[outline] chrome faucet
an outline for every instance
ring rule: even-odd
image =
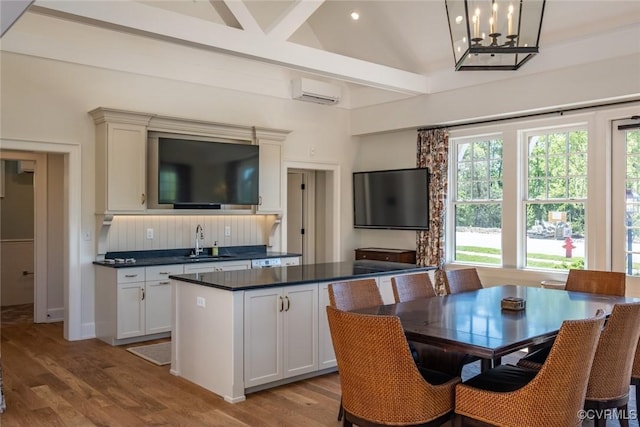
[[[195,234],[194,255],[196,256],[200,255],[203,251],[203,248],[200,247],[200,239],[204,239],[203,229],[201,225],[199,223],[196,228]]]

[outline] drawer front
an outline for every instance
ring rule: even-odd
[[[366,259],[380,261],[397,261],[398,257],[398,254],[391,254],[387,252],[365,251],[356,251],[356,259]]]
[[[300,258],[298,257],[283,257],[285,258],[281,258],[281,264],[284,266],[289,266],[300,265]]]
[[[136,267],[134,268],[123,268],[117,269],[117,283],[123,283],[138,282],[145,281],[145,267]]]
[[[184,272],[184,268],[182,264],[176,264],[174,265],[164,265],[158,266],[146,267],[145,272],[145,281],[168,280],[168,276],[171,275],[181,274]]]

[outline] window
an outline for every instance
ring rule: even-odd
[[[621,129],[622,135],[624,142],[626,163],[625,180],[625,201],[626,205],[624,222],[625,226],[625,270],[628,275],[640,276],[640,168],[640,129]]]
[[[468,262],[478,264],[502,264],[502,181],[503,175],[502,140],[498,138],[485,138],[483,139],[454,141],[455,158],[453,207],[455,219],[455,249],[454,260],[461,262]]]
[[[583,129],[570,129],[566,130],[555,130],[525,134],[526,152],[525,160],[526,180],[524,210],[526,217],[526,235],[525,262],[526,267],[557,269],[584,268],[585,246],[585,209],[587,197],[587,131]]]

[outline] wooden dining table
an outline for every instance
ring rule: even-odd
[[[603,309],[607,315],[611,313],[614,304],[640,301],[640,299],[515,285],[504,285],[484,288],[474,291],[367,308],[353,311],[361,313],[381,315],[394,315],[399,317],[408,340],[438,346],[445,350],[461,352],[481,358],[483,370],[499,364],[502,356],[524,348],[550,344],[557,334],[563,321],[593,317],[598,309]],[[501,309],[501,300],[507,297],[516,297],[525,299],[525,309],[518,311]]]

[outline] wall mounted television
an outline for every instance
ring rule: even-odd
[[[218,209],[257,205],[259,200],[259,146],[248,143],[226,142],[214,141],[197,137],[165,136],[161,135],[150,135],[148,149],[148,179],[149,207],[155,208]]]
[[[417,230],[427,230],[429,226],[429,170],[425,168],[416,168],[414,169],[387,170],[360,172],[353,173],[354,228]]]

